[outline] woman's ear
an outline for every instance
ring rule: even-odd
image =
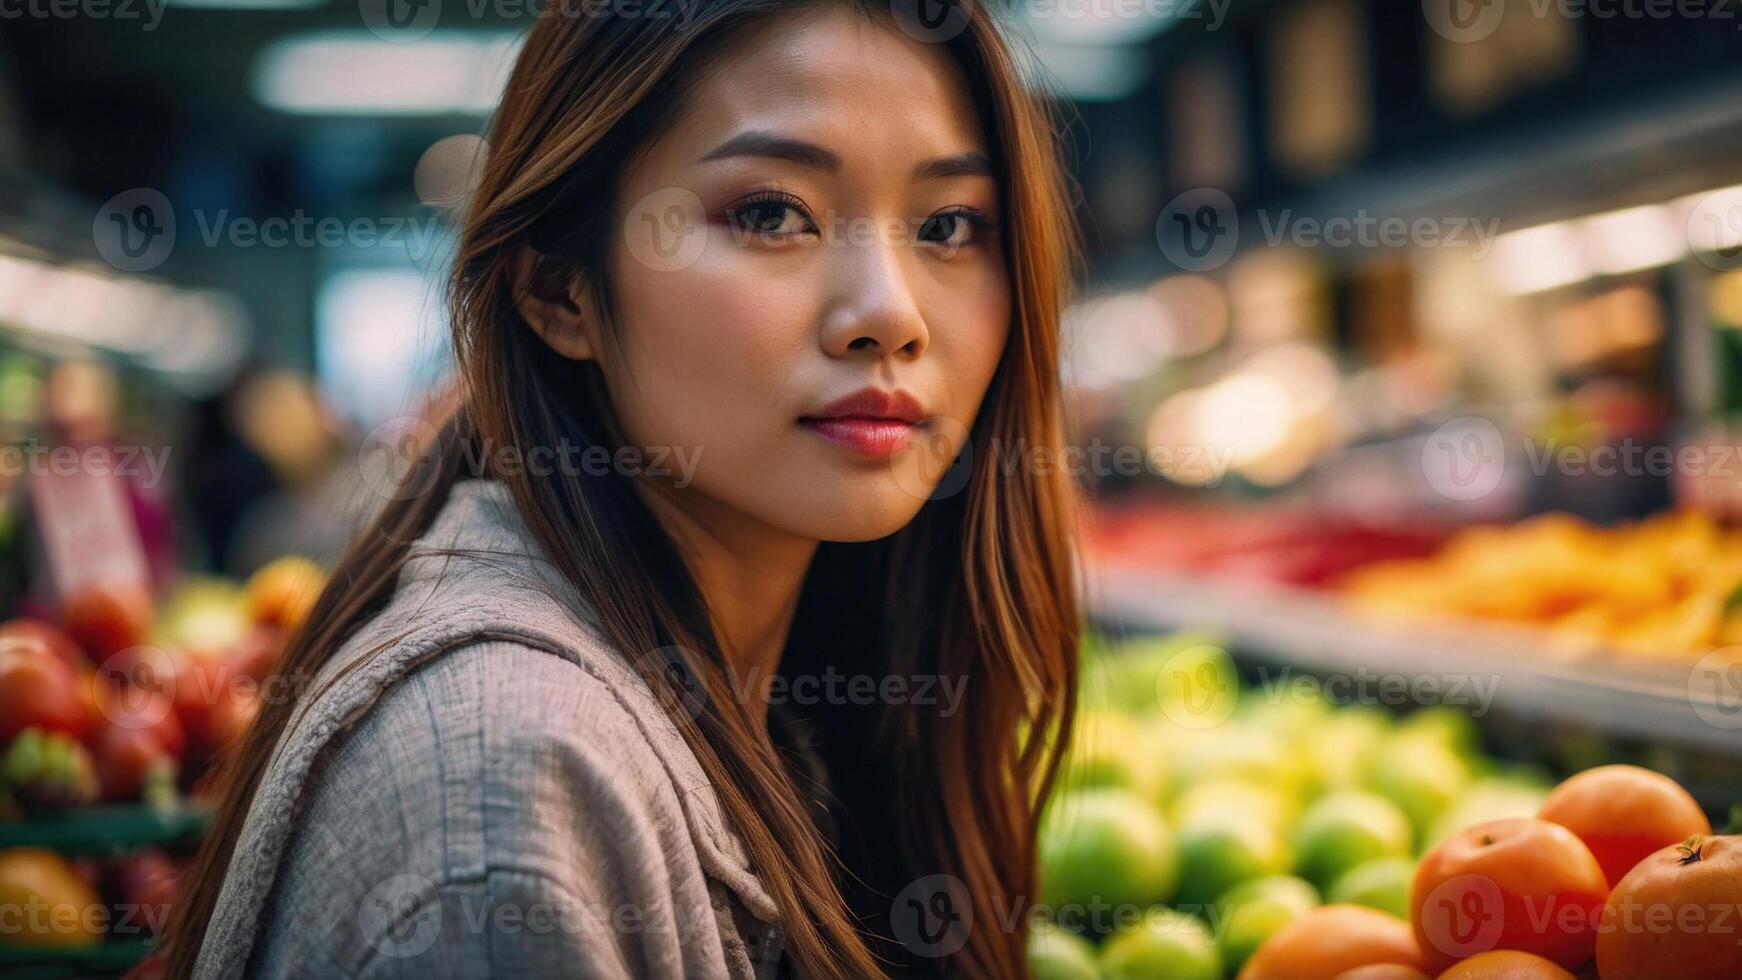
[[[595,305],[585,276],[577,276],[572,279],[555,274],[543,257],[529,246],[521,246],[511,265],[515,303],[521,315],[547,346],[560,355],[575,360],[598,360],[599,351]]]

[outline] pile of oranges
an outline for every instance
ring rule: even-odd
[[[1612,980],[1734,980],[1742,977],[1742,836],[1715,835],[1703,811],[1684,789],[1666,776],[1636,767],[1613,764],[1581,772],[1555,787],[1536,816],[1480,823],[1440,842],[1423,856],[1412,882],[1409,923],[1364,906],[1330,905],[1314,909],[1272,936],[1241,969],[1239,980],[1571,980],[1576,975]]]

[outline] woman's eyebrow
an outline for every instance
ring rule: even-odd
[[[697,163],[733,157],[746,156],[787,160],[800,165],[830,172],[839,171],[841,164],[840,156],[825,147],[765,130],[747,130],[731,137],[700,157]],[[913,167],[912,178],[918,180],[968,176],[994,176],[991,161],[985,153],[976,149],[921,162]]]

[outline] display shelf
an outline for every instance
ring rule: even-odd
[[[68,855],[102,855],[189,840],[199,837],[209,823],[210,815],[204,807],[189,804],[168,808],[156,808],[144,805],[87,806],[33,816],[17,822],[0,822],[0,848],[32,846],[46,847]]]
[[[1171,573],[1101,568],[1089,572],[1087,593],[1091,615],[1113,629],[1165,630],[1212,629],[1245,658],[1272,666],[1293,666],[1310,673],[1421,676],[1492,679],[1493,707],[1512,714],[1585,726],[1603,732],[1742,757],[1742,703],[1720,697],[1709,672],[1687,661],[1654,661],[1607,651],[1556,649],[1554,638],[1542,632],[1461,621],[1390,621],[1357,614],[1328,593],[1244,581],[1230,582]]]
[[[0,948],[0,974],[15,980],[70,980],[74,978],[109,977],[121,976],[149,954],[153,947],[150,940],[131,939],[127,940],[109,940],[92,946],[61,949]]]

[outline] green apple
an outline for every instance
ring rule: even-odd
[[[1311,783],[1316,789],[1327,790],[1357,787],[1370,757],[1386,739],[1392,727],[1391,715],[1370,705],[1353,705],[1335,711],[1300,738],[1301,751],[1311,774]]]
[[[1034,980],[1097,980],[1101,975],[1095,949],[1088,941],[1043,919],[1030,933],[1027,949],[1028,962]]]
[[[1173,980],[1221,980],[1224,964],[1205,926],[1195,918],[1169,909],[1152,909],[1136,926],[1121,931],[1109,938],[1102,952],[1101,965],[1105,975],[1112,980],[1153,980],[1158,977]]]
[[[1038,844],[1043,901],[1055,910],[1069,906],[1088,907],[1099,904],[1147,906],[1170,898],[1177,884],[1178,868],[1173,835],[1155,806],[1129,789],[1102,787],[1058,794],[1050,802],[1043,817]]]
[[[1236,717],[1240,722],[1271,731],[1287,739],[1302,737],[1322,724],[1335,712],[1317,682],[1307,676],[1289,674],[1277,680],[1266,680],[1243,691]]]
[[[1343,790],[1322,797],[1310,806],[1294,828],[1293,843],[1297,873],[1323,888],[1357,865],[1376,858],[1404,856],[1410,853],[1412,830],[1407,816],[1387,798],[1365,791]]]
[[[1174,827],[1214,819],[1218,814],[1231,813],[1258,816],[1281,832],[1292,826],[1300,811],[1294,798],[1274,788],[1242,779],[1224,778],[1198,783],[1175,799],[1169,811]]]
[[[1236,972],[1245,962],[1272,934],[1319,904],[1318,894],[1312,885],[1303,879],[1288,874],[1251,879],[1235,886],[1218,898],[1212,914],[1211,926],[1225,965],[1231,973]]]
[[[1226,813],[1182,826],[1178,833],[1180,869],[1179,903],[1185,906],[1206,906],[1233,886],[1249,879],[1283,873],[1289,869],[1289,853],[1282,835],[1274,826],[1257,816]]]
[[[1297,748],[1287,739],[1271,731],[1256,727],[1227,725],[1217,729],[1185,733],[1169,744],[1176,786],[1180,793],[1209,780],[1238,779],[1277,789],[1290,798],[1299,799],[1309,790],[1309,772]]]
[[[1247,880],[1234,886],[1220,896],[1215,903],[1216,914],[1225,917],[1231,909],[1241,904],[1259,899],[1278,902],[1302,913],[1320,905],[1320,893],[1309,881],[1293,875],[1271,875]]]
[[[1330,887],[1326,895],[1328,903],[1365,905],[1405,919],[1409,918],[1410,891],[1416,866],[1412,859],[1405,857],[1382,857],[1360,864],[1338,878]]]
[[[1101,709],[1096,709],[1079,714],[1073,727],[1071,746],[1063,763],[1059,779],[1060,788],[1069,790],[1106,786],[1130,789],[1146,799],[1159,804],[1166,798],[1166,761],[1150,729],[1123,716]]]
[[[1161,714],[1186,727],[1206,728],[1221,724],[1233,711],[1239,699],[1239,678],[1226,651],[1207,635],[1186,633],[1162,637],[1146,637],[1118,643],[1085,664],[1082,679],[1083,696],[1091,704],[1105,704],[1133,714]]]
[[[1481,740],[1479,731],[1470,714],[1461,708],[1445,705],[1431,705],[1412,712],[1398,724],[1399,735],[1419,734],[1438,739],[1453,751],[1467,759],[1479,757],[1481,753]]]
[[[1516,817],[1535,817],[1549,790],[1535,782],[1505,777],[1476,780],[1437,818],[1421,844],[1422,851],[1474,824]]]
[[[1368,766],[1364,782],[1366,787],[1388,798],[1405,812],[1418,837],[1425,837],[1435,821],[1462,792],[1471,779],[1466,761],[1439,739],[1419,734],[1395,737],[1377,752]]]

